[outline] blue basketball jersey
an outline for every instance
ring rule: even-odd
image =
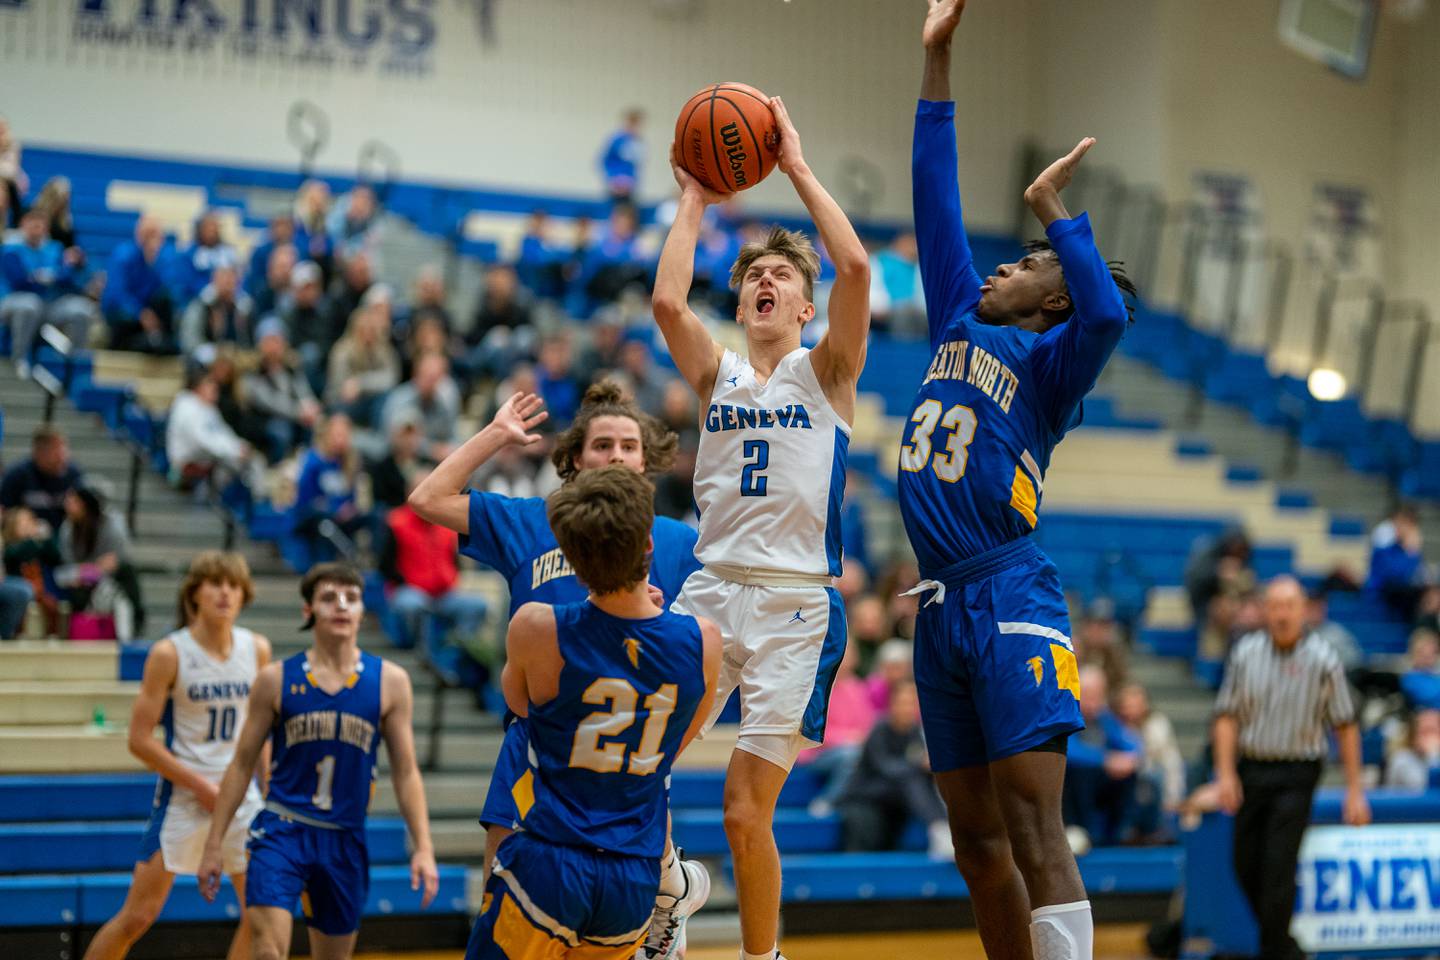
[[[514,789],[521,828],[549,842],[644,857],[660,857],[665,845],[668,778],[677,749],[704,695],[703,646],[698,622],[692,617],[666,612],[647,620],[615,618],[587,602],[554,607],[559,650],[564,662],[557,696],[547,704],[529,707],[530,767]]]
[[[357,669],[348,684],[332,696],[319,689],[310,673],[307,654],[299,653],[284,660],[280,714],[272,733],[272,770],[267,800],[294,813],[351,830],[362,830],[374,786],[378,746],[381,738],[381,686],[383,659],[362,651]]]
[[[509,585],[511,617],[523,603],[534,601],[553,605],[580,602],[588,596],[588,590],[580,583],[562,553],[548,523],[544,498],[513,498],[486,492],[469,492],[469,533],[460,537],[460,552],[497,570]],[[652,529],[654,548],[648,579],[664,593],[665,606],[677,598],[687,577],[701,566],[693,555],[697,536],[695,529],[668,517],[656,517]]]
[[[921,101],[917,110],[912,167],[916,229],[933,356],[904,431],[899,464],[899,501],[906,529],[920,565],[928,575],[1029,534],[1037,524],[1044,479],[1054,447],[1082,418],[1081,405],[1120,339],[1128,322],[1125,303],[1095,245],[1087,215],[1052,223],[1046,233],[1058,256],[1074,309],[1069,319],[1044,333],[983,323],[978,313],[982,285],[964,232],[956,176],[956,143],[952,102]]]

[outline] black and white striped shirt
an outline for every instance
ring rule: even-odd
[[[1234,716],[1239,726],[1239,756],[1261,760],[1323,760],[1328,754],[1327,728],[1355,722],[1355,710],[1342,663],[1332,646],[1311,632],[1287,652],[1281,651],[1263,630],[1241,637],[1230,656],[1215,713]]]

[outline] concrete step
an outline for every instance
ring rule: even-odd
[[[69,681],[73,682],[114,681],[118,675],[118,653],[115,643],[71,643],[67,641],[8,641],[0,644],[0,676],[7,681]]]
[[[98,709],[109,722],[126,723],[139,687],[138,683],[102,682],[84,683],[68,681],[19,682],[7,679],[0,682],[0,726],[41,725],[84,725],[94,718]]]
[[[142,764],[128,752],[125,724],[108,724],[103,728],[79,725],[61,726],[0,726],[0,773],[133,772],[144,769]]]

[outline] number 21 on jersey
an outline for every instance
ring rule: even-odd
[[[938,400],[931,398],[921,403],[912,414],[910,419],[915,425],[909,442],[901,446],[900,469],[913,473],[924,470],[928,464],[937,476],[945,482],[954,483],[964,476],[968,462],[969,445],[973,442],[978,421],[974,412],[969,406],[957,404],[945,409]],[[937,429],[946,432],[943,449],[935,450]]]
[[[569,766],[601,773],[617,773],[623,769],[632,775],[645,776],[657,771],[662,758],[659,748],[677,701],[678,687],[674,684],[664,684],[646,698],[644,705],[649,712],[638,747],[626,757],[627,746],[620,742],[600,743],[600,737],[616,737],[634,724],[638,693],[628,681],[618,678],[601,678],[594,681],[583,694],[583,702],[610,707],[590,714],[579,724],[573,740]]]

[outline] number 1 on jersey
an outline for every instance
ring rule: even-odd
[[[768,479],[760,472],[768,468],[768,440],[746,440],[743,444],[742,451],[746,461],[742,471],[740,490],[742,496],[767,496]]]
[[[332,793],[336,760],[335,755],[327,755],[316,765],[317,775],[317,789],[312,798],[312,802],[317,809],[328,811],[332,809],[333,805]]]

